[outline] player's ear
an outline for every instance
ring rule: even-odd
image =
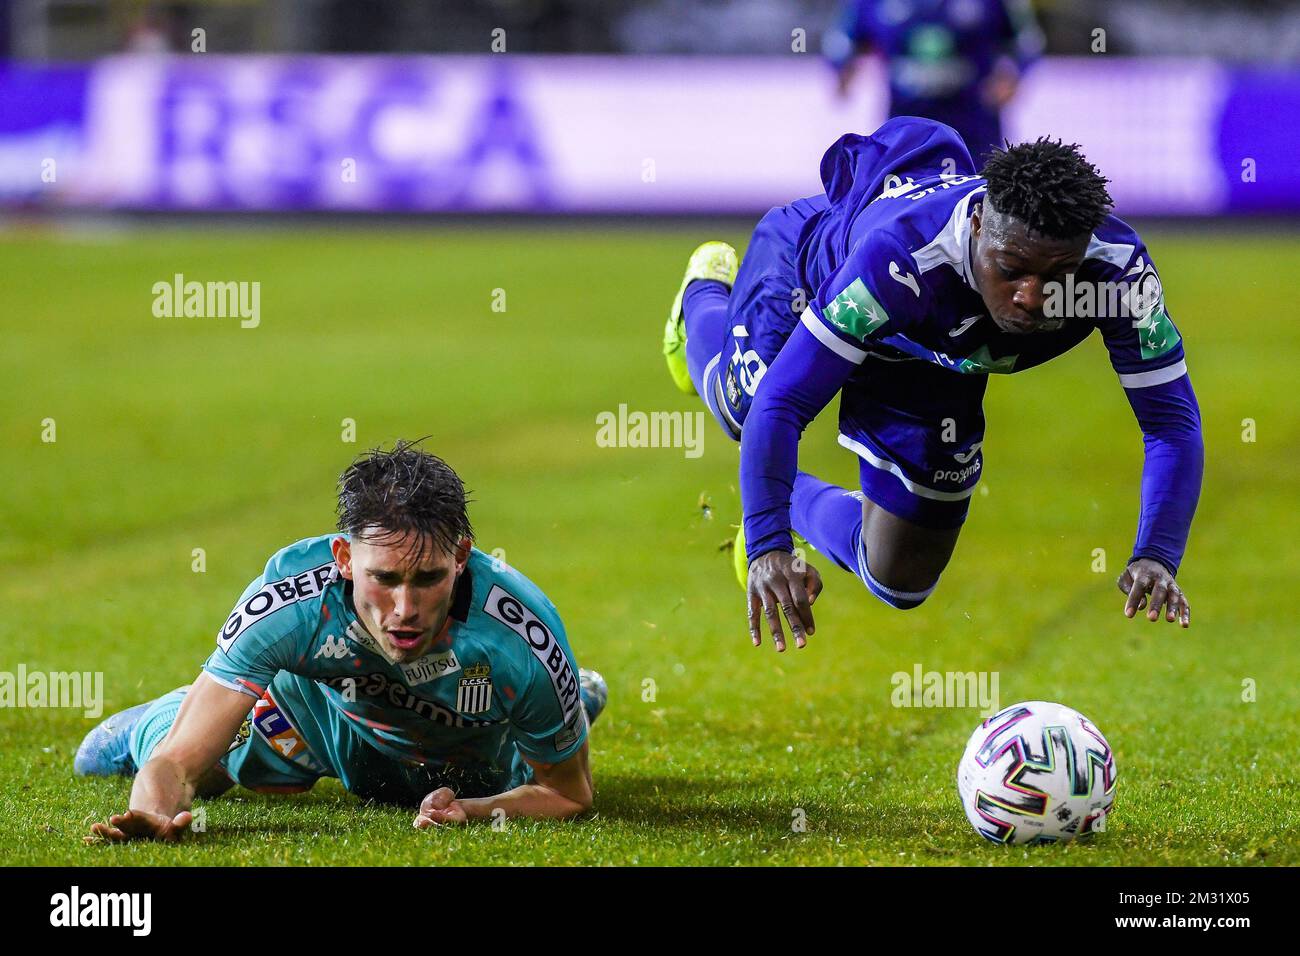
[[[345,538],[341,536],[334,538],[331,542],[331,550],[342,577],[348,580],[352,579],[351,561],[352,561],[350,542]]]
[[[456,569],[458,573],[463,569],[468,560],[472,545],[472,540],[467,537],[462,537],[458,543],[455,555],[456,565]]]

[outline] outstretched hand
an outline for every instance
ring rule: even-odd
[[[1165,609],[1165,621],[1170,622],[1178,621],[1184,629],[1190,626],[1190,609],[1186,596],[1176,582],[1174,576],[1160,562],[1147,558],[1141,558],[1131,563],[1120,576],[1117,582],[1118,588],[1127,595],[1124,611],[1126,617],[1133,618],[1140,611],[1145,609],[1147,619],[1152,622],[1159,621],[1162,605]]]
[[[786,644],[781,618],[784,613],[798,649],[806,646],[806,636],[815,633],[812,606],[823,587],[818,571],[795,554],[777,550],[762,554],[750,564],[747,584],[749,633],[754,647],[761,644],[760,608],[765,617],[777,651],[784,652]]]
[[[413,826],[418,829],[426,829],[431,826],[467,823],[468,815],[457,800],[455,792],[447,787],[442,787],[426,795],[413,822]]]
[[[96,822],[91,825],[90,832],[84,839],[85,843],[103,842],[127,842],[133,840],[148,839],[166,842],[180,842],[193,818],[190,811],[181,811],[171,818],[164,815],[138,810],[129,810],[124,814],[110,815],[108,822]]]

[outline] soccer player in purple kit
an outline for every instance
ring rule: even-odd
[[[1022,75],[1043,51],[1043,37],[1026,0],[847,0],[840,25],[827,33],[822,50],[837,72],[839,91],[844,93],[852,81],[859,52],[875,53],[883,59],[888,76],[890,116],[912,115],[938,120],[954,128],[977,159],[1003,142],[1000,111],[1014,95]]]
[[[761,644],[761,613],[779,651],[785,648],[782,613],[798,647],[815,630],[811,606],[823,586],[817,571],[795,557],[792,528],[892,608],[916,608],[932,593],[952,554],[982,469],[983,397],[989,373],[1016,373],[1048,361],[1099,331],[1144,435],[1145,456],[1136,544],[1117,585],[1126,594],[1124,613],[1190,625],[1190,608],[1176,579],[1199,494],[1204,459],[1199,411],[1187,372],[1181,336],[1170,319],[1159,277],[1141,237],[1113,214],[1104,176],[1074,146],[1044,138],[993,153],[979,175],[955,130],[934,121],[899,116],[868,136],[846,134],[830,147],[820,164],[825,193],[773,209],[759,222],[738,271],[734,249],[721,242],[705,243],[692,256],[664,332],[664,354],[677,387],[700,395],[725,432],[740,442],[740,486],[744,518],[737,544],[738,572],[748,590],[750,640]],[[861,490],[845,490],[797,469],[797,451],[803,429],[839,393],[839,443],[859,456]]]

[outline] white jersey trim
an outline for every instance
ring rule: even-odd
[[[841,357],[855,364],[861,364],[865,359],[868,353],[864,350],[845,342],[833,334],[816,316],[811,307],[807,307],[801,317],[801,322],[822,344]]]
[[[1182,377],[1188,373],[1185,359],[1173,365],[1160,369],[1138,373],[1118,374],[1119,380],[1124,389],[1132,389],[1150,387],[1165,384]]]
[[[922,274],[940,265],[949,264],[969,287],[975,289],[975,284],[969,260],[970,206],[973,200],[983,197],[987,187],[981,186],[972,190],[955,205],[949,219],[929,243],[912,254],[913,259]]]
[[[213,673],[205,668],[203,672],[207,677],[222,686],[259,700],[261,695],[255,692],[249,687],[234,681],[228,680]]]
[[[959,501],[968,498],[973,494],[975,486],[960,492],[947,492],[920,485],[907,478],[897,464],[877,456],[859,442],[841,433],[837,441],[840,445],[852,451],[873,466],[893,473],[909,491],[917,496],[940,501]]]

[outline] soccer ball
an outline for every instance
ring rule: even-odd
[[[1117,772],[1111,748],[1098,729],[1083,715],[1058,703],[1030,701],[1009,706],[980,724],[970,738],[957,770],[958,791],[967,817],[979,834],[996,843],[1017,844],[1066,841],[1102,830],[1114,800]]]

